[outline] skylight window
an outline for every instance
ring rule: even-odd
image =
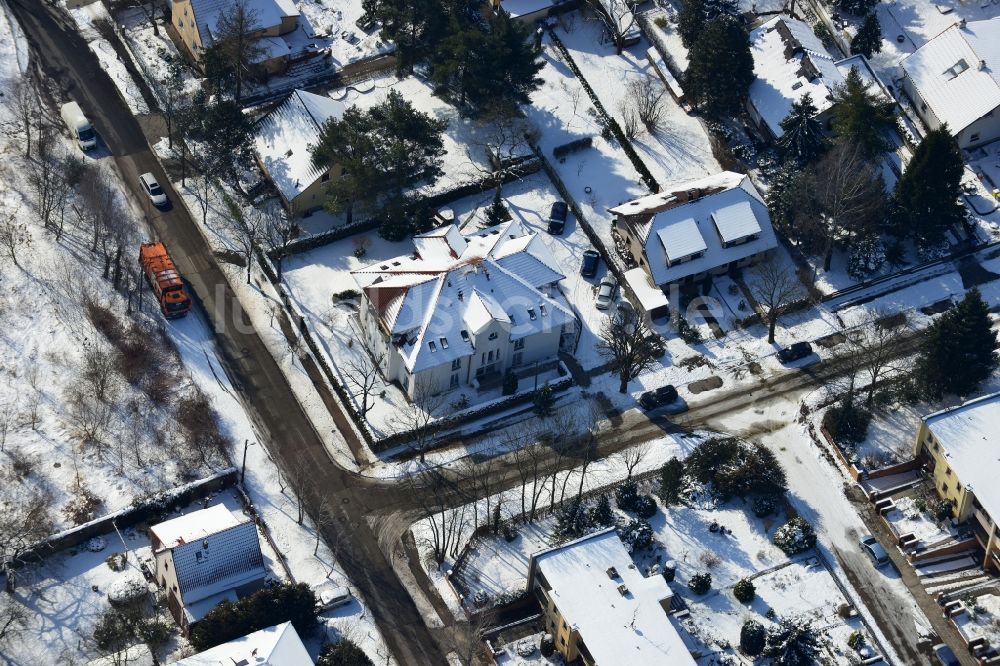
[[[539,308],[540,312],[542,316],[547,316],[547,309],[546,305],[540,303]]]
[[[467,331],[467,330],[464,329],[460,331],[460,334],[463,340],[464,341],[468,343],[470,342],[470,337]]]
[[[532,308],[528,308],[527,311],[530,320],[536,320],[537,316],[535,310]]]
[[[949,80],[955,78],[969,68],[968,63],[963,59],[958,60],[955,65],[945,70],[944,74]]]
[[[447,349],[449,348],[449,344],[447,338],[443,337],[442,337],[440,338],[439,339],[440,345],[443,349]]]
[[[428,345],[431,352],[436,352],[437,350],[437,346],[435,342],[433,341],[429,341]]]

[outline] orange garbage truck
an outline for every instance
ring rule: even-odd
[[[162,242],[141,243],[139,255],[139,264],[159,303],[164,316],[168,318],[179,318],[187,314],[191,307],[191,300],[186,292],[183,281],[175,265]]]

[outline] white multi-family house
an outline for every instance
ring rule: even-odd
[[[156,582],[166,591],[169,610],[180,627],[186,632],[224,599],[232,602],[259,589],[264,585],[267,574],[255,524],[244,516],[235,514],[223,505],[217,505],[156,524],[149,529],[155,561]]]
[[[793,104],[808,93],[817,109],[819,119],[828,130],[835,86],[842,84],[851,69],[856,69],[864,82],[890,99],[864,55],[855,55],[845,59],[834,59],[807,23],[782,14],[750,32],[750,43],[754,64],[755,79],[750,86],[747,103],[749,114],[761,131],[772,139],[780,139],[784,133],[779,123],[788,116]]]
[[[615,217],[612,225],[622,240],[624,249],[636,267],[626,272],[625,277],[643,308],[655,316],[668,307],[669,287],[690,285],[712,275],[720,275],[752,264],[778,245],[766,204],[748,176],[732,172],[723,172],[709,177],[666,187],[664,191],[626,202],[609,210]]]
[[[1000,40],[1000,18],[978,21],[959,21],[930,40],[900,62],[904,75],[902,87],[911,100],[918,115],[931,130],[946,124],[962,149],[974,147],[1000,138],[1000,51],[996,48]]]
[[[538,234],[530,231],[515,220],[463,236],[456,225],[447,225],[414,237],[414,253],[373,264],[351,272],[363,294],[359,317],[366,341],[387,380],[397,382],[411,400],[465,386],[481,389],[498,385],[507,371],[556,360],[560,351],[574,352],[580,333],[579,322],[558,286],[563,274]]]

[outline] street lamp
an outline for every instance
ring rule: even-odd
[[[249,439],[245,439],[242,461],[241,473],[240,477],[240,481],[241,487],[244,483],[246,464],[246,459],[247,455],[248,447],[257,443],[255,442],[251,443]]]

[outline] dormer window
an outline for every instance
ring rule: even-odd
[[[447,349],[449,348],[449,344],[447,338],[443,337],[442,337],[440,338],[439,339],[440,345],[442,349]]]
[[[535,310],[532,308],[528,308],[527,311],[530,320],[536,320],[537,316]]]
[[[539,308],[540,312],[542,316],[547,316],[547,309],[546,305],[540,303]]]
[[[470,337],[467,331],[468,330],[462,329],[460,332],[461,338],[467,343],[471,343]]]
[[[955,78],[970,67],[964,58],[960,58],[955,64],[944,71],[944,76],[950,80]]]
[[[436,352],[437,350],[437,346],[435,342],[433,341],[429,341],[428,345],[431,352]]]
[[[496,340],[498,336],[498,334],[494,331],[495,332],[491,332],[488,337],[489,340]]]

